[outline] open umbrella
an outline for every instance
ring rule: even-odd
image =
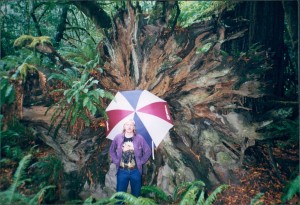
[[[163,100],[150,92],[145,90],[132,90],[130,91],[123,91],[116,94],[114,98],[108,106],[106,110],[108,116],[107,127],[107,138],[113,140],[116,135],[122,132],[124,123],[130,119],[134,119],[137,132],[143,136],[153,151],[154,145],[158,146],[163,139],[167,133],[173,126],[172,121],[168,107],[167,103]]]

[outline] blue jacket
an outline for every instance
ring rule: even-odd
[[[142,165],[147,162],[147,161],[151,155],[151,150],[145,139],[139,134],[137,134],[132,138],[133,140],[134,151],[137,167],[141,174],[142,174]],[[124,139],[124,134],[122,133],[117,135],[116,135],[110,147],[109,153],[113,163],[116,165],[117,170],[119,169],[120,163],[122,156],[122,147]]]

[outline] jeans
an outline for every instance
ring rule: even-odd
[[[116,191],[119,192],[127,192],[127,189],[130,181],[131,190],[131,194],[135,196],[135,197],[139,197],[141,193],[142,179],[141,174],[138,169],[129,170],[120,168],[117,173],[117,184]]]

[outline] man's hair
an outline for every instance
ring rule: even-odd
[[[136,131],[135,122],[133,119],[130,119],[126,120],[123,126],[123,133],[125,133],[125,124],[129,123],[130,121],[134,126],[133,132],[135,136],[136,135]]]

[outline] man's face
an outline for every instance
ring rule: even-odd
[[[134,129],[134,123],[130,121],[128,123],[127,121],[124,125],[125,132],[130,133],[132,133]]]

